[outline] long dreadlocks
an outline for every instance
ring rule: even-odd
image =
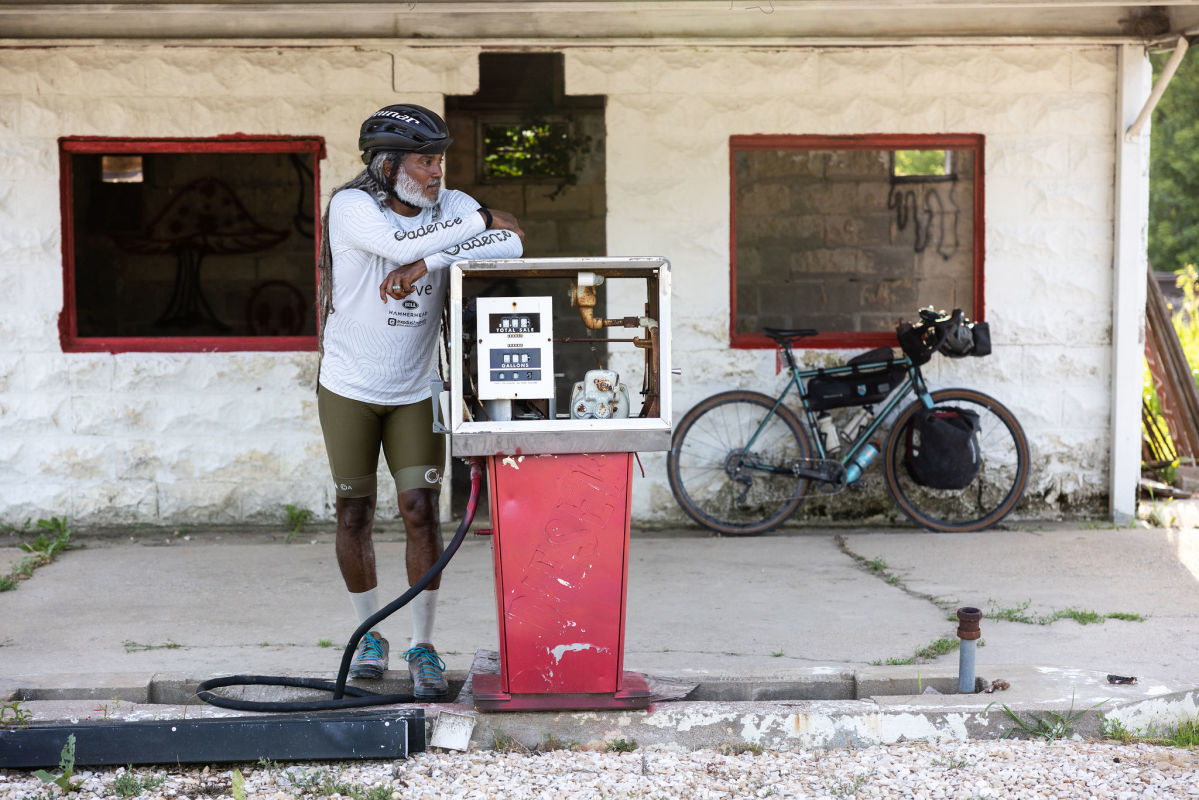
[[[367,192],[382,206],[393,194],[393,186],[384,173],[384,166],[389,164],[393,176],[402,161],[403,152],[383,151],[374,153],[369,164],[357,176],[332,190],[329,203],[338,192],[349,189],[358,189]],[[317,310],[320,323],[319,332],[319,351],[323,357],[323,336],[328,315],[334,311],[332,300],[333,290],[332,256],[329,240],[329,206],[326,207],[322,220],[322,232],[320,258],[318,263],[319,275]]]

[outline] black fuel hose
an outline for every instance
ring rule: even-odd
[[[478,457],[470,460],[470,493],[463,519],[454,536],[436,563],[404,593],[361,624],[352,635],[344,651],[336,681],[282,676],[238,675],[208,679],[197,686],[196,697],[215,706],[243,711],[288,712],[330,710],[414,702],[413,694],[393,695],[381,694],[346,685],[349,668],[361,638],[378,623],[404,606],[435,579],[454,556],[465,538],[475,514],[481,488],[482,464]],[[210,691],[217,688],[246,685],[268,685],[314,689],[332,692],[331,699],[304,701],[258,701],[229,698]]]

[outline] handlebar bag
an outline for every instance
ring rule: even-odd
[[[958,490],[965,488],[975,479],[981,466],[980,429],[979,414],[969,409],[945,406],[939,406],[932,409],[923,408],[916,412],[907,433],[905,465],[910,477],[920,485],[935,489]]]
[[[835,408],[878,403],[885,399],[903,381],[906,371],[905,366],[889,364],[885,366],[841,375],[816,375],[807,382],[808,399],[812,409],[818,411]],[[890,347],[880,347],[850,359],[846,364],[851,365],[892,360],[893,353]]]

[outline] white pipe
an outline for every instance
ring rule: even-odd
[[[1148,121],[1156,105],[1164,93],[1170,81],[1180,65],[1182,59],[1189,47],[1186,36],[1180,36],[1170,58],[1167,62],[1138,116],[1126,132],[1126,136],[1130,141],[1138,136]]]

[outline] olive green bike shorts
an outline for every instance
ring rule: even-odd
[[[347,498],[374,496],[378,490],[376,473],[380,446],[399,492],[420,488],[439,489],[445,461],[445,438],[432,432],[432,407],[429,399],[397,407],[367,403],[343,397],[318,385],[318,412],[337,496]]]

